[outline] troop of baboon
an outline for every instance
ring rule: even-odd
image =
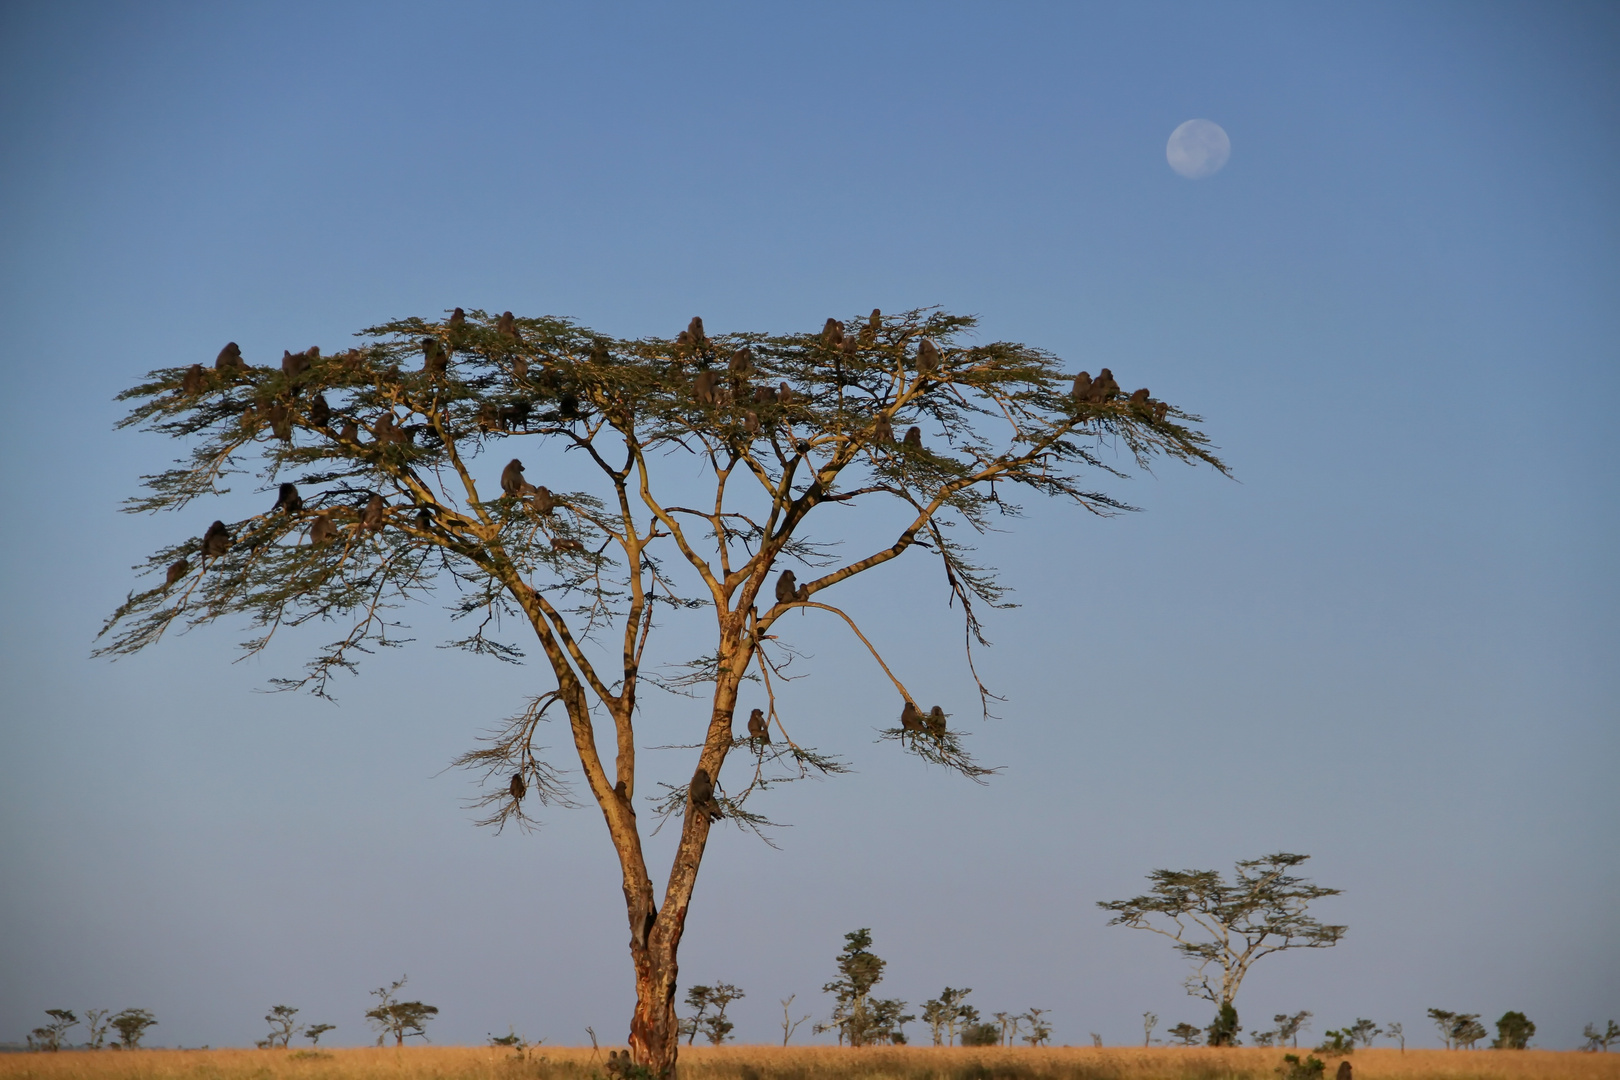
[[[549,363],[534,380],[529,380],[530,358],[519,351],[525,342],[513,312],[503,311],[494,321],[495,346],[486,335],[480,344],[463,308],[455,307],[440,332],[421,335],[422,373],[434,387],[449,379],[456,352],[471,348],[507,366],[517,384],[539,388],[557,402],[555,410],[538,415],[531,401],[486,402],[478,409],[477,424],[485,432],[525,430],[534,417],[561,422],[587,416],[578,394]],[[775,430],[813,397],[784,380],[753,385],[761,370],[750,345],[719,353],[698,315],[674,339],[675,372],[689,370],[691,400],[706,408],[739,407],[741,430],[751,439]],[[427,424],[403,426],[393,406],[381,408],[368,418],[346,410],[337,415],[321,391],[301,396],[314,366],[361,356],[357,350],[324,360],[318,346],[298,352],[284,350],[280,368],[289,388],[277,397],[251,407],[243,423],[266,423],[277,440],[291,443],[296,426],[308,426],[345,445],[362,446],[362,433],[369,433],[375,447],[388,447],[436,437]],[[900,350],[901,370],[914,369],[917,385],[949,379],[951,366],[962,362],[959,354],[946,355],[931,337],[916,334],[914,352],[906,347],[915,331],[897,330],[886,346],[879,343],[886,323],[876,307],[854,333],[836,318],[827,318],[819,338],[843,387],[846,368],[868,349]],[[373,491],[359,507],[321,505],[329,495],[320,495],[309,521],[309,541],[318,547],[341,538],[340,515],[354,522],[354,535],[383,530],[390,508],[382,495]],[[546,487],[529,483],[521,459],[512,458],[500,475],[501,498],[514,500],[539,517],[551,518],[564,503]],[[250,370],[236,342],[228,342],[217,354],[212,377],[201,364],[190,364],[179,381],[182,394],[197,395],[222,378],[231,379]],[[1103,367],[1095,378],[1083,370],[1074,379],[1069,398],[1076,405],[1105,405],[1124,396],[1110,369]],[[901,713],[901,732],[944,740],[947,716],[937,704],[925,714],[908,699]],[[1169,407],[1142,387],[1125,398],[1131,416],[1154,424],[1165,421]],[[216,520],[198,545],[204,565],[227,554],[235,543],[230,528]],[[716,819],[722,816],[709,773],[700,768],[691,781],[690,802]],[[411,522],[423,534],[457,527],[455,513],[435,518],[441,507],[418,503]],[[294,483],[283,482],[270,512],[297,518],[306,514],[306,502]],[[874,410],[867,442],[896,447],[893,407]],[[791,570],[784,570],[773,586],[777,604],[804,602],[808,595]],[[753,709],[747,722],[748,739],[761,745],[770,743],[769,723],[762,709]],[[901,455],[923,451],[923,428],[913,423],[897,443]],[[556,554],[584,554],[585,543],[573,537],[553,536],[549,548]],[[192,571],[191,561],[183,556],[168,567],[165,587],[172,586]],[[515,800],[522,800],[527,788],[520,772],[513,775],[508,789]],[[592,361],[608,361],[609,345],[599,339],[589,346]],[[808,454],[811,442],[792,435],[795,452]],[[398,367],[389,367],[387,378],[399,377]]]

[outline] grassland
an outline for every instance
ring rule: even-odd
[[[776,1047],[742,1046],[682,1048],[680,1080],[1125,1080],[1276,1080],[1284,1051],[1263,1049],[1153,1048],[894,1048]],[[400,1049],[340,1049],[327,1051],[185,1050],[0,1055],[0,1080],[590,1080],[601,1075],[607,1049],[535,1047],[521,1060],[508,1051],[481,1047],[416,1046]],[[1379,1049],[1357,1051],[1351,1058],[1355,1080],[1620,1080],[1620,1055],[1534,1050],[1515,1052]],[[1332,1079],[1339,1059],[1330,1059],[1326,1076]]]

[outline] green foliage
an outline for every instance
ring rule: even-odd
[[[1185,1022],[1181,1022],[1167,1030],[1168,1035],[1178,1040],[1182,1046],[1195,1046],[1200,1044],[1203,1031],[1194,1025]]]
[[[1309,1056],[1302,1061],[1296,1054],[1285,1054],[1283,1064],[1275,1070],[1284,1080],[1321,1080],[1325,1071],[1325,1063],[1314,1056]]]
[[[1316,1048],[1315,1052],[1335,1056],[1342,1056],[1351,1054],[1354,1050],[1355,1044],[1355,1038],[1349,1027],[1341,1030],[1329,1030],[1324,1033],[1324,1041]]]
[[[1370,1048],[1374,1040],[1383,1033],[1374,1021],[1358,1017],[1355,1022],[1344,1030],[1348,1034],[1365,1048]]]
[[[137,1049],[148,1028],[157,1025],[157,1021],[150,1011],[143,1009],[125,1009],[110,1019],[109,1024],[120,1035],[120,1042],[113,1045],[126,1049]]]
[[[326,1032],[335,1029],[335,1025],[323,1023],[310,1025],[304,1029],[304,1036],[310,1040],[313,1046],[318,1046],[319,1038]]]
[[[438,1014],[439,1008],[416,1001],[400,1001],[396,994],[407,982],[409,976],[403,976],[388,987],[378,988],[370,992],[380,1003],[365,1013],[365,1017],[379,1032],[377,1045],[383,1045],[386,1035],[394,1035],[397,1046],[402,1046],[406,1037],[419,1036],[426,1040],[425,1023]]]
[[[1430,1008],[1427,1013],[1440,1032],[1447,1049],[1460,1048],[1471,1048],[1480,1040],[1486,1037],[1488,1033],[1478,1021],[1479,1014],[1459,1013]]]
[[[960,1045],[967,1047],[997,1046],[1000,1041],[1000,1029],[996,1024],[987,1022],[973,1022],[963,1026],[960,1035]]]
[[[1238,1015],[1231,1001],[1221,1003],[1216,1016],[1207,1030],[1207,1045],[1214,1047],[1237,1045],[1241,1028]]]
[[[822,987],[823,992],[835,995],[835,1005],[830,1021],[814,1026],[816,1032],[838,1031],[840,1045],[863,1046],[887,1043],[897,1045],[905,1043],[902,1026],[917,1017],[903,1012],[906,1003],[897,999],[874,999],[870,993],[881,980],[886,962],[870,951],[872,940],[868,927],[845,934],[846,945],[835,961],[840,977]]]
[[[1294,948],[1325,948],[1338,944],[1348,927],[1323,924],[1305,914],[1308,903],[1343,891],[1317,886],[1287,872],[1311,856],[1279,853],[1237,863],[1233,882],[1227,883],[1217,871],[1155,869],[1149,876],[1154,885],[1150,893],[1125,900],[1098,902],[1098,906],[1116,915],[1108,924],[1151,930],[1175,941],[1175,949],[1198,965],[1186,982],[1188,992],[1219,1005],[1233,1001],[1251,964],[1267,954]],[[1212,964],[1221,972],[1217,984],[1206,973]]]
[[[1313,1016],[1311,1011],[1302,1011],[1295,1014],[1274,1014],[1274,1021],[1278,1026],[1276,1030],[1276,1040],[1279,1047],[1286,1041],[1297,1047],[1298,1034]]]
[[[1535,1035],[1536,1025],[1521,1012],[1508,1011],[1496,1022],[1497,1038],[1491,1042],[1491,1049],[1525,1050],[1528,1046],[1529,1040]]]
[[[712,1045],[720,1045],[728,1039],[735,1025],[726,1018],[725,1011],[729,1004],[746,996],[745,992],[731,984],[717,983],[712,987],[700,984],[690,987],[686,996],[686,1005],[696,1011],[678,1022],[678,1033],[687,1035],[689,1046],[699,1032],[703,1033]],[[708,1013],[711,1007],[715,1013]]]
[[[1590,1052],[1602,1051],[1607,1052],[1611,1044],[1620,1040],[1620,1025],[1611,1019],[1607,1024],[1606,1030],[1600,1030],[1594,1023],[1588,1023],[1583,1030],[1583,1035],[1587,1041],[1583,1046],[1583,1050]]]

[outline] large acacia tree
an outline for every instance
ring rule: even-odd
[[[561,770],[536,745],[536,727],[554,705],[568,720],[578,767],[619,858],[638,997],[628,1036],[633,1061],[663,1076],[675,1063],[677,951],[710,829],[721,817],[757,831],[769,822],[747,803],[771,782],[839,770],[775,704],[791,643],[781,640],[781,617],[797,609],[827,613],[859,637],[895,688],[895,712],[880,736],[905,751],[978,780],[983,774],[942,711],[924,712],[851,613],[836,604],[852,580],[915,550],[939,561],[948,602],[960,603],[968,650],[981,639],[975,605],[1001,602],[994,572],[975,564],[953,526],[982,533],[1020,491],[1068,500],[1099,516],[1129,508],[1094,485],[1161,456],[1221,468],[1189,414],[1100,377],[1071,383],[1052,354],[1016,343],[973,344],[974,319],[929,309],[828,324],[818,333],[707,335],[699,319],[674,339],[617,340],[558,317],[498,318],[458,310],[446,320],[402,319],[362,331],[360,346],[330,355],[313,348],[269,366],[249,366],[231,345],[215,364],[161,368],[121,396],[135,405],[124,422],[187,442],[190,452],[125,505],[130,512],[188,511],[242,474],[281,494],[274,507],[161,547],[140,568],[162,583],[130,595],[105,628],[102,655],[134,654],[168,631],[235,617],[257,628],[245,650],[262,651],[278,633],[311,624],[339,627],[299,676],[275,683],[326,695],[331,679],[378,646],[400,644],[396,608],[450,585],[465,649],[518,662],[520,646],[496,635],[514,621],[536,641],[550,672],[525,709],[461,762],[485,773],[484,823],[526,822],[529,807],[570,801]],[[644,684],[709,698],[707,725],[692,734],[693,768],[654,794],[638,774],[637,718]],[[876,506],[882,500],[902,514],[893,539],[854,558],[838,558],[822,523],[828,507]],[[705,615],[703,641],[683,669],[643,664],[655,630]],[[644,828],[676,815],[681,834],[660,898],[645,866]],[[568,450],[586,458],[597,480],[589,490],[554,492],[543,486],[552,456]],[[733,729],[740,686],[757,681],[764,709],[751,734]],[[747,763],[728,787],[721,769],[735,751]],[[529,473],[500,468],[517,449]]]

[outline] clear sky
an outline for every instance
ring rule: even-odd
[[[0,312],[9,331],[0,572],[0,1039],[20,1039],[53,1007],[151,1008],[160,1045],[251,1045],[271,1004],[294,1004],[342,1044],[366,1042],[367,991],[397,977],[442,1011],[434,1041],[473,1042],[508,1028],[559,1043],[624,1038],[632,993],[620,888],[598,812],[555,813],[541,833],[493,836],[470,825],[468,777],[443,767],[548,678],[440,650],[442,613],[412,612],[419,642],[338,685],[339,704],[259,691],[299,665],[309,638],[232,665],[243,627],[217,626],[112,665],[87,654],[146,552],[207,522],[121,516],[117,504],[180,449],[114,425],[117,393],[153,367],[209,361],[227,339],[260,364],[315,342],[330,352],[367,324],[459,306],[569,315],[615,336],[673,335],[696,313],[714,330],[813,330],[828,316],[935,303],[980,315],[982,338],[1026,341],[1202,414],[1236,478],[1169,466],[1109,488],[1145,511],[1107,521],[1044,505],[981,545],[1023,606],[991,616],[982,673],[1007,700],[1000,720],[971,728],[976,753],[1006,771],[983,789],[872,743],[894,709],[859,645],[809,617],[796,633],[814,674],[792,690],[800,722],[859,771],[776,796],[780,852],[731,830],[712,840],[682,952],[682,983],[729,980],[749,994],[732,1008],[742,1041],[779,1040],[780,998],[821,1019],[843,932],[871,927],[890,993],[914,1003],[964,984],[982,1011],[1049,1007],[1059,1042],[1140,1040],[1140,1013],[1207,1024],[1211,1008],[1181,991],[1184,966],[1157,937],[1107,926],[1094,902],[1135,894],[1153,867],[1213,867],[1278,850],[1310,853],[1314,879],[1346,890],[1320,913],[1351,928],[1340,947],[1262,960],[1237,1000],[1246,1030],[1307,1008],[1316,1034],[1360,1016],[1404,1022],[1414,1045],[1437,1044],[1423,1010],[1529,1013],[1544,1047],[1574,1046],[1584,1023],[1620,1017],[1620,661],[1615,401],[1620,392],[1620,9],[1604,4],[225,5],[12,3],[0,7]],[[849,599],[908,675],[964,717],[971,706],[954,617],[922,562],[890,568]],[[1233,148],[1222,172],[1188,181],[1166,164],[1169,133],[1194,117],[1221,124]],[[653,701],[654,724],[674,733],[693,705]]]

